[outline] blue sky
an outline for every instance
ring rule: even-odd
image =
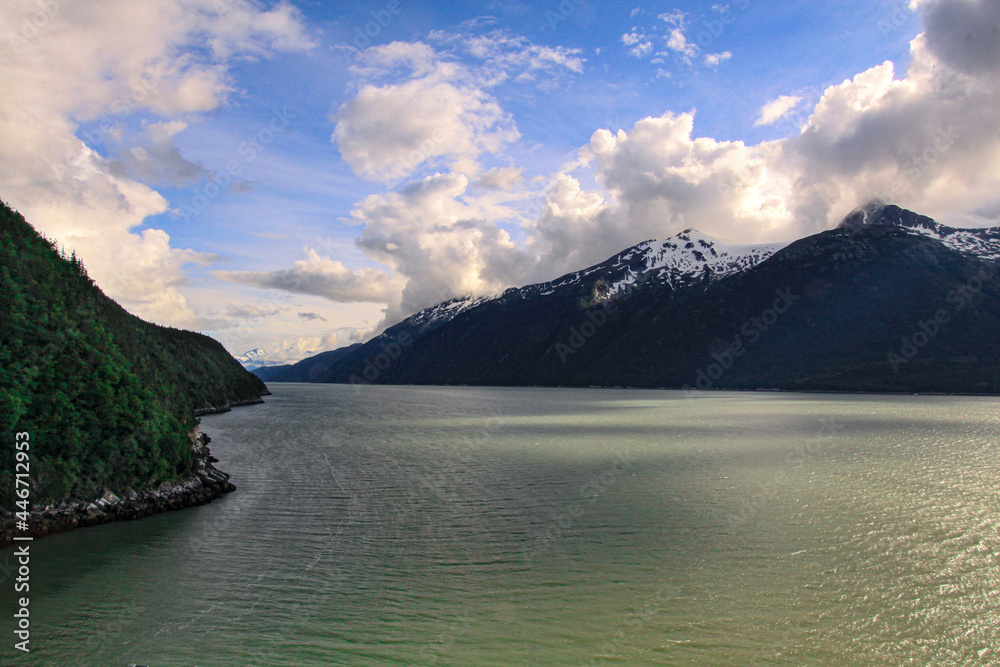
[[[688,226],[738,243],[788,240],[828,227],[867,198],[884,195],[954,224],[997,224],[995,150],[996,57],[988,43],[997,12],[993,0],[794,2],[514,2],[251,2],[247,0],[152,0],[140,8],[112,0],[58,4],[41,26],[25,28],[38,8],[31,0],[16,0],[2,16],[9,38],[0,65],[17,93],[0,108],[0,130],[9,141],[0,192],[38,227],[79,252],[102,288],[142,317],[215,334],[234,353],[260,346],[275,359],[291,359],[352,342],[444,298],[485,294],[581,268],[649,237],[666,237]],[[945,132],[952,143],[934,145]]]

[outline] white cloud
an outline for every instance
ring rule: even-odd
[[[803,98],[800,96],[795,96],[783,95],[767,103],[761,108],[759,116],[754,125],[757,126],[763,126],[772,125],[786,116],[796,108],[801,103]]]
[[[683,11],[677,10],[675,11],[661,14],[657,17],[669,26],[683,29],[686,24],[686,15]]]
[[[698,55],[700,51],[699,47],[695,44],[688,42],[681,28],[674,28],[669,35],[667,42],[667,48],[683,57],[687,63],[691,61],[690,60]]]
[[[432,48],[426,44],[419,42],[411,43],[395,41],[388,44],[373,46],[358,52],[357,61],[349,68],[356,74],[367,77],[386,75],[397,67],[406,67],[410,72],[410,76],[416,77],[425,76],[431,73],[437,64],[438,56]]]
[[[418,310],[455,296],[488,294],[508,286],[512,277],[532,267],[527,255],[495,221],[511,218],[512,211],[505,206],[492,203],[488,197],[467,197],[469,181],[463,174],[435,174],[409,184],[397,192],[369,196],[352,211],[351,220],[364,227],[357,244],[368,256],[390,267],[407,281],[398,303],[391,303],[386,320],[391,323]]]
[[[483,91],[473,88],[461,88],[449,82],[429,77],[400,84],[381,87],[368,85],[336,112],[334,138],[342,156],[358,174],[373,179],[393,179],[411,175],[425,162],[444,157],[454,162],[473,159],[483,152],[497,152],[506,144],[519,136],[512,122],[496,101]]]
[[[363,302],[386,303],[393,301],[401,286],[401,282],[379,269],[369,268],[350,270],[340,262],[320,255],[313,248],[305,248],[306,259],[294,262],[291,269],[276,271],[217,271],[212,274],[225,281],[266,289],[274,289],[292,293],[320,296],[335,302]]]
[[[707,66],[714,68],[728,61],[732,58],[732,53],[728,51],[725,51],[720,53],[708,54],[704,57],[704,61]]]
[[[184,264],[212,262],[214,256],[171,248],[169,235],[158,229],[134,230],[145,218],[167,211],[167,200],[139,179],[177,183],[197,174],[199,168],[183,158],[172,144],[172,137],[183,129],[181,116],[210,111],[225,103],[233,88],[228,69],[234,58],[263,57],[275,51],[308,49],[312,44],[301,24],[297,10],[284,2],[266,11],[245,0],[227,0],[225,7],[211,0],[152,0],[136,3],[113,0],[94,0],[83,3],[39,3],[28,0],[7,0],[3,15],[13,37],[0,52],[0,76],[6,90],[0,101],[0,175],[5,199],[45,234],[76,251],[99,286],[128,309],[145,318],[166,324],[193,326],[199,322],[180,289],[185,283]],[[123,131],[121,122],[138,113],[160,116],[136,142]],[[36,33],[19,35],[21,27],[42,11],[48,17]],[[76,134],[82,122],[99,121],[80,141]],[[94,148],[116,156],[106,161]]]
[[[622,34],[621,40],[624,45],[628,47],[628,54],[633,57],[642,57],[652,52],[653,45],[646,35],[636,32]]]

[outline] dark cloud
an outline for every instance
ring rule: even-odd
[[[923,4],[925,11],[926,38],[928,46],[941,60],[957,70],[974,75],[993,73],[1000,71],[1000,0],[934,0]]]

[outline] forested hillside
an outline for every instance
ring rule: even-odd
[[[267,390],[262,382],[242,368],[217,341],[202,334],[154,325],[133,316],[103,294],[86,273],[81,262],[58,251],[54,244],[41,237],[18,213],[0,201],[0,428],[4,442],[0,456],[0,507],[11,508],[15,432],[30,433],[33,501],[90,497],[102,486],[117,491],[127,488],[140,489],[177,477],[191,469],[194,461],[188,434],[195,424],[194,410],[256,399]]]

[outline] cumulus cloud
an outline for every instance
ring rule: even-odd
[[[399,292],[400,284],[385,272],[374,268],[351,270],[338,261],[319,255],[313,248],[305,248],[306,259],[295,261],[290,269],[275,271],[219,271],[213,272],[216,277],[226,281],[266,289],[275,289],[293,293],[320,296],[336,302],[363,302],[388,303]]]
[[[397,192],[369,196],[351,212],[351,221],[364,227],[356,245],[368,255],[407,278],[398,302],[391,303],[386,319],[391,322],[425,307],[456,296],[491,293],[509,285],[512,276],[525,273],[533,266],[526,252],[515,244],[507,231],[500,228],[496,221],[509,218],[513,212],[504,206],[491,203],[488,198],[464,197],[470,182],[464,174],[434,174],[409,184]]]
[[[336,122],[334,138],[342,156],[357,174],[373,179],[393,179],[412,175],[424,162],[447,157],[451,162],[474,158],[484,152],[497,152],[508,142],[519,136],[510,119],[495,100],[484,91],[426,77],[404,83],[380,87],[368,85],[339,109],[334,118]]]
[[[627,47],[628,54],[633,57],[642,57],[652,52],[653,48],[653,44],[646,35],[636,32],[622,34],[621,39],[622,43]]]
[[[754,126],[763,126],[772,125],[786,116],[796,108],[802,101],[802,96],[795,96],[783,95],[767,103],[760,109],[760,114]]]
[[[728,51],[724,51],[720,53],[708,54],[705,55],[704,60],[705,64],[710,67],[717,67],[728,61],[732,58],[732,53]]]
[[[173,248],[167,233],[156,229],[135,230],[147,217],[167,211],[168,202],[145,182],[176,183],[196,176],[200,167],[184,159],[172,144],[172,137],[183,129],[181,116],[210,111],[225,103],[233,88],[228,69],[234,58],[263,57],[277,51],[308,49],[312,46],[295,9],[285,2],[266,10],[246,0],[228,0],[225,5],[209,0],[151,0],[140,3],[100,0],[82,3],[38,3],[31,0],[10,0],[3,5],[9,43],[0,52],[0,77],[5,83],[5,94],[0,97],[0,177],[4,198],[44,233],[80,255],[92,277],[110,295],[134,313],[157,322],[193,327],[199,322],[180,289],[185,284],[184,264],[214,262],[212,255]],[[159,116],[135,144],[122,126],[137,114]],[[42,12],[46,20],[33,32],[21,30]]]
[[[480,155],[497,153],[520,137],[512,118],[487,90],[517,72],[516,81],[532,80],[538,72],[559,69],[580,73],[584,63],[575,50],[539,46],[501,32],[479,37],[440,35],[439,39],[483,61],[483,68],[470,69],[423,43],[406,44],[396,43],[371,48],[362,53],[356,72],[368,76],[382,75],[398,67],[406,69],[405,81],[385,84],[366,83],[355,96],[342,105],[331,118],[335,123],[333,138],[342,156],[357,174],[373,180],[392,180],[414,175],[422,166],[447,167],[472,174],[477,171]]]
[[[697,45],[689,42],[681,28],[674,28],[670,33],[666,44],[667,48],[684,58],[688,62],[699,54],[700,50]]]

